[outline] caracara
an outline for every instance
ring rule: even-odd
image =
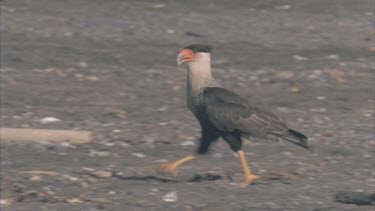
[[[248,166],[242,147],[242,140],[250,138],[266,139],[271,137],[275,137],[283,139],[310,150],[306,136],[294,130],[288,128],[281,118],[272,113],[263,110],[252,105],[243,97],[233,92],[222,87],[216,82],[211,73],[211,60],[210,55],[211,47],[206,45],[195,44],[187,46],[178,54],[177,61],[178,65],[187,64],[187,105],[190,110],[199,121],[201,128],[201,136],[197,151],[197,154],[203,154],[207,152],[210,145],[221,137],[228,143],[232,150],[238,153],[245,176],[244,185],[248,185],[255,179],[259,178],[259,176],[252,174]],[[178,166],[197,157],[193,155],[189,155],[177,161],[165,164],[158,167],[158,172],[169,172],[176,176]]]

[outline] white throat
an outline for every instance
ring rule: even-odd
[[[209,53],[205,53],[199,52],[195,60],[189,63],[188,62],[187,84],[187,90],[188,94],[196,94],[196,93],[201,91],[205,87],[210,87],[219,86],[217,82],[214,79],[211,73],[211,60],[210,55]]]

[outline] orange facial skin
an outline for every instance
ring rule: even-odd
[[[179,65],[185,63],[193,61],[196,57],[196,53],[189,49],[183,49],[178,56],[177,61],[177,62]]]

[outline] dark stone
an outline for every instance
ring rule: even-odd
[[[337,192],[335,196],[335,201],[337,202],[349,204],[364,205],[370,205],[375,204],[375,193],[357,192],[347,192],[341,191],[343,192]]]

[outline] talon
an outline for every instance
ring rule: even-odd
[[[173,163],[170,163],[166,164],[162,164],[156,168],[156,171],[160,173],[170,173],[175,177],[177,177],[178,173],[178,171],[177,166]]]
[[[260,176],[254,175],[251,174],[251,175],[246,176],[245,180],[241,183],[245,186],[246,186],[250,185],[252,182],[252,181],[260,178]]]

